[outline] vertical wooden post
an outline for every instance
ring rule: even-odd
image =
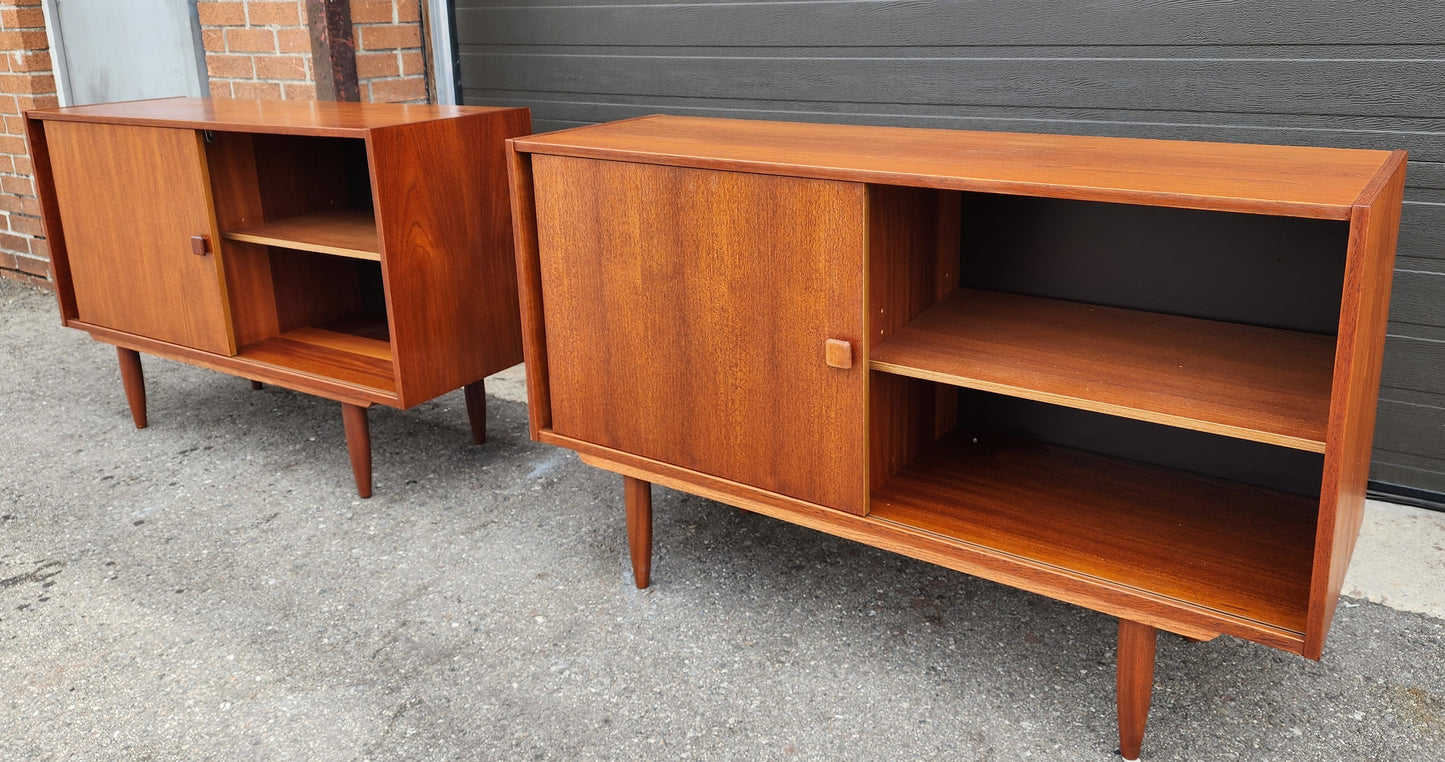
[[[357,490],[360,497],[369,498],[372,493],[372,470],[369,432],[368,411],[366,407],[342,402],[342,414],[347,446]]]
[[[148,424],[146,404],[146,396],[143,372],[139,353],[133,350],[117,346],[117,351],[122,382],[134,423],[137,429],[146,428]]]
[[[1117,701],[1120,753],[1125,760],[1138,760],[1151,700],[1157,638],[1157,631],[1155,627],[1120,618],[1117,654]]]
[[[356,68],[355,47],[349,0],[306,0],[305,5],[313,55],[316,95],[319,101],[360,101],[359,84]]]
[[[485,388],[484,380],[479,380],[463,387],[469,423],[474,444],[479,445],[484,444],[486,437],[486,421],[487,417]]]
[[[650,585],[650,562],[652,535],[651,483],[631,477],[624,476],[624,486],[628,543],[636,588],[645,589]]]

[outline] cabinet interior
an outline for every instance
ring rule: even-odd
[[[397,388],[366,146],[363,139],[265,134],[215,133],[208,139],[207,150],[233,325],[239,356],[330,377],[392,394]]]
[[[1348,232],[1347,222],[979,193],[869,186],[870,515],[1032,561],[1300,633],[1305,629]]]

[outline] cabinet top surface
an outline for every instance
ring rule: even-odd
[[[1178,141],[741,120],[658,115],[514,139],[519,151],[838,180],[1346,220],[1355,204],[1368,203],[1405,152]]]
[[[28,111],[30,117],[48,120],[85,121],[226,131],[305,134],[361,137],[368,130],[488,112],[510,110],[505,108],[344,102],[269,101],[195,98],[167,98]]]

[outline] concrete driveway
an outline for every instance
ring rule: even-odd
[[[489,442],[471,447],[459,392],[408,411],[373,410],[376,497],[356,499],[336,404],[149,357],[150,429],[132,428],[111,348],[59,326],[52,295],[0,280],[0,759],[589,760],[1112,760],[1115,747],[1112,618],[672,491],[657,489],[653,589],[633,589],[625,551],[620,478],[583,466],[570,452],[529,442],[517,384],[493,383]],[[1353,576],[1321,663],[1230,638],[1199,644],[1162,636],[1145,758],[1153,760],[1440,760],[1445,746],[1445,620],[1366,601],[1416,596],[1423,611],[1445,580],[1429,572],[1397,573],[1396,542],[1428,536],[1436,516],[1387,511],[1373,561],[1405,591],[1374,592]]]

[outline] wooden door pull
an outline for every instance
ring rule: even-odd
[[[853,365],[853,360],[851,343],[845,340],[835,339],[826,339],[825,344],[825,363],[830,367],[842,369],[850,369]]]
[[[200,257],[210,253],[210,242],[207,236],[201,235],[194,235],[190,237],[192,252]]]

